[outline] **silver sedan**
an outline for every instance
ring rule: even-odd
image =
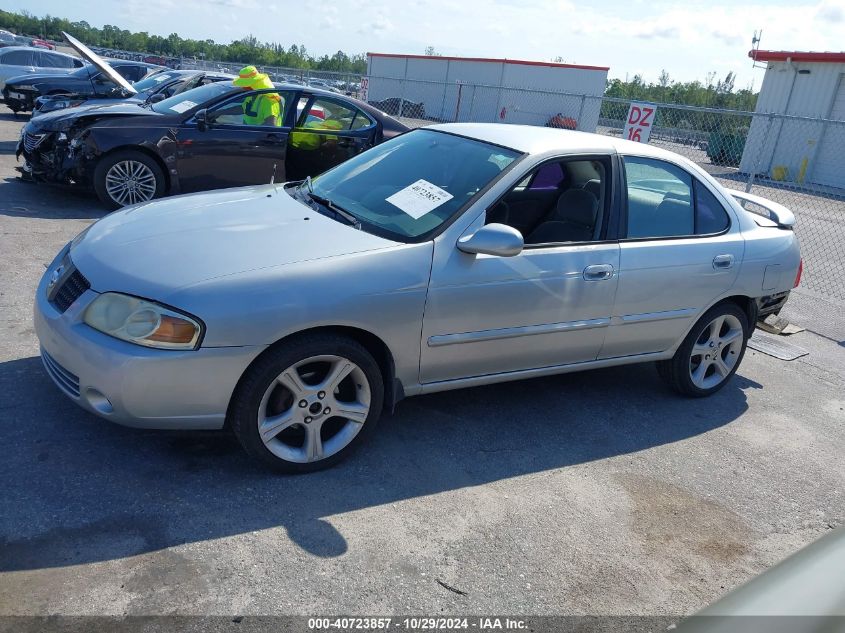
[[[758,317],[780,310],[800,276],[801,262],[792,213],[775,203],[724,188],[699,167],[672,152],[608,137],[554,129],[492,124],[449,124],[415,130],[384,143],[311,180],[181,196],[129,208],[103,218],[68,244],[49,266],[36,293],[35,322],[46,370],[62,391],[87,410],[117,423],[144,428],[205,429],[232,428],[250,455],[284,472],[309,471],[336,463],[374,431],[379,417],[406,396],[558,373],[653,360],[669,387],[686,396],[707,396],[722,388],[737,370]]]

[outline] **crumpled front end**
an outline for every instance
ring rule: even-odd
[[[89,186],[92,180],[89,166],[94,155],[90,147],[86,142],[86,132],[74,137],[68,132],[39,129],[30,123],[23,130],[16,151],[16,158],[24,158],[24,164],[17,169],[25,179],[56,184]]]

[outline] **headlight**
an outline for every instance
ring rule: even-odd
[[[85,313],[84,318],[85,323],[97,330],[119,339],[140,345],[155,348],[189,350],[197,347],[202,331],[199,321],[186,315],[152,302],[119,293],[108,292],[101,295],[90,304]]]

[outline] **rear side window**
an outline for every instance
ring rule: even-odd
[[[675,165],[662,161],[635,157],[625,157],[625,165],[628,199],[628,238],[637,238],[683,236],[694,234],[694,217],[692,203],[692,176]]]
[[[628,225],[627,238],[655,238],[713,234],[723,232],[729,225],[729,218],[724,208],[707,188],[680,167],[664,161],[635,157],[624,157],[628,199],[627,219]]]
[[[11,65],[26,66],[34,66],[34,52],[26,51],[9,51],[2,56],[0,63]]]
[[[696,234],[709,234],[720,233],[729,227],[729,218],[724,208],[715,197],[704,185],[697,181],[694,184],[696,213],[695,220],[695,230]]]

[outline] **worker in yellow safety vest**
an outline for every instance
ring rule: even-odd
[[[321,135],[303,130],[340,130],[344,129],[343,125],[338,121],[331,118],[321,119],[315,116],[310,118],[304,125],[291,133],[290,140],[292,146],[298,149],[313,150],[319,148],[322,144],[336,142],[338,139],[338,135],[328,134]],[[328,115],[331,113],[324,111]]]
[[[275,126],[282,126],[282,114],[284,110],[283,98],[277,93],[259,93],[245,98],[242,105],[243,111],[243,122],[248,125]],[[250,65],[241,69],[237,78],[233,79],[233,85],[248,90],[256,90],[271,89],[275,87],[267,74],[259,73],[255,66]]]

